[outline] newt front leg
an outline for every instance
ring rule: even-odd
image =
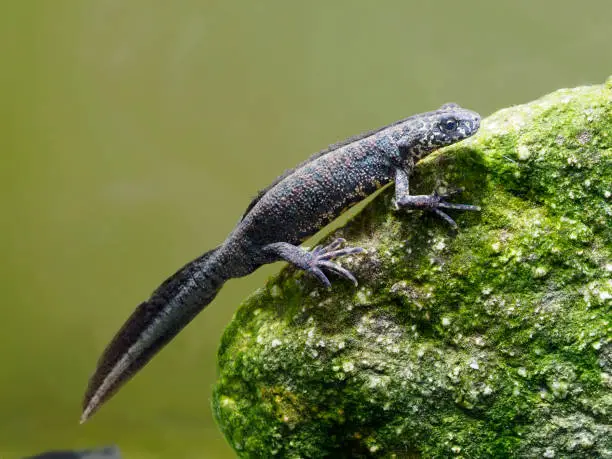
[[[397,167],[395,177],[395,203],[398,209],[403,208],[425,210],[431,211],[443,219],[455,229],[457,228],[456,222],[446,213],[442,209],[451,209],[469,211],[480,211],[480,206],[462,204],[447,203],[446,198],[459,193],[464,190],[460,189],[443,194],[439,194],[435,191],[429,195],[410,195],[409,190],[409,174],[403,169]]]

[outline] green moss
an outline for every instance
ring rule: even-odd
[[[213,407],[219,425],[239,456],[254,457],[612,457],[612,432],[610,426],[612,349],[610,324],[612,295],[612,79],[604,85],[561,90],[529,104],[502,110],[484,120],[480,133],[468,141],[435,154],[420,163],[412,183],[413,191],[427,193],[433,188],[466,188],[458,201],[482,205],[482,212],[454,214],[461,229],[456,235],[442,221],[427,214],[392,211],[393,189],[386,190],[335,235],[368,249],[368,254],[343,261],[361,280],[358,289],[338,279],[328,292],[302,273],[288,267],[242,304],[224,335],[219,352],[219,378],[214,390]]]

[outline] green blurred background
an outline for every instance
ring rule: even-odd
[[[319,149],[342,138],[454,100],[485,115],[502,107],[527,101],[560,87],[602,82],[612,71],[612,4],[611,0],[486,2],[482,1],[273,1],[11,0],[0,4],[0,290],[0,458],[7,459],[52,448],[76,448],[117,443],[127,458],[228,458],[234,456],[213,422],[210,409],[211,387],[215,379],[215,355],[219,338],[239,302],[281,266],[267,266],[248,278],[231,281],[207,310],[87,424],[79,426],[80,405],[86,382],[101,351],[132,309],[181,264],[218,244],[232,228],[253,194],[281,172]]]

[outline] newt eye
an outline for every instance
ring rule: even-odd
[[[454,118],[447,118],[441,121],[441,127],[446,131],[453,131],[457,128],[458,124],[457,120]]]

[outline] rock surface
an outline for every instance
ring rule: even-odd
[[[501,110],[483,121],[480,133],[468,141],[439,152],[422,161],[411,184],[413,192],[429,193],[434,187],[464,187],[466,191],[453,201],[481,205],[481,213],[453,213],[461,230],[456,234],[441,220],[429,215],[392,211],[393,187],[385,191],[335,235],[368,249],[368,254],[342,261],[361,280],[358,288],[338,278],[329,292],[302,273],[288,267],[242,304],[224,335],[219,352],[219,378],[214,390],[213,407],[219,426],[238,455],[246,457],[534,457],[612,457],[612,330],[612,81],[602,85],[560,90],[526,105]]]

